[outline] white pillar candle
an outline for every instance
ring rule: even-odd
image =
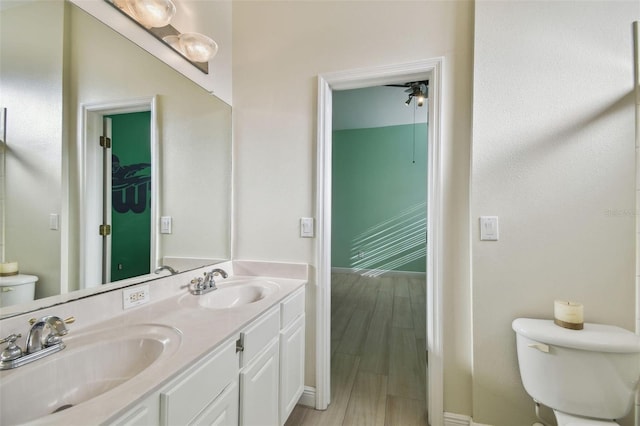
[[[17,275],[18,273],[18,262],[7,262],[5,263],[0,263],[0,276],[6,276]]]
[[[554,303],[554,321],[556,324],[565,328],[574,329],[578,330],[583,329],[584,317],[584,309],[582,304],[580,303],[568,301],[556,300]]]

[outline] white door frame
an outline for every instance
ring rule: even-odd
[[[94,189],[102,186],[102,156],[98,143],[103,127],[103,119],[104,115],[150,111],[151,177],[151,218],[150,263],[151,272],[157,266],[159,255],[159,247],[157,235],[159,204],[159,175],[158,130],[156,96],[87,104],[81,106],[77,146],[80,162],[80,214],[80,289],[100,286],[102,277],[102,239],[98,234],[98,227],[101,223],[102,211],[102,193]]]
[[[442,70],[444,58],[440,57],[431,59],[402,64],[323,74],[318,76],[317,167],[317,245],[318,261],[316,277],[317,288],[316,299],[317,318],[316,329],[316,395],[315,409],[325,410],[330,402],[331,314],[331,240],[332,116],[332,90],[344,90],[429,79],[427,214],[427,290],[426,298],[428,369],[427,389],[429,425],[442,425],[444,421],[443,398],[443,290],[442,274],[444,253],[442,249],[443,227],[442,208],[443,198],[442,149],[441,120],[442,116]]]

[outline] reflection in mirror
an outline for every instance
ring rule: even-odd
[[[32,303],[29,308],[41,307],[83,295],[114,286],[100,286],[104,279],[87,274],[87,263],[102,262],[89,248],[89,233],[99,238],[99,229],[88,230],[90,223],[99,222],[86,207],[87,199],[103,190],[91,177],[96,161],[90,154],[96,123],[93,119],[114,112],[103,109],[100,114],[89,114],[96,105],[135,103],[141,99],[153,99],[155,119],[150,121],[152,134],[156,134],[155,167],[150,171],[157,179],[157,196],[147,201],[147,206],[157,204],[157,210],[151,213],[150,239],[148,267],[141,279],[158,278],[152,271],[163,264],[182,271],[228,259],[230,254],[231,107],[77,7],[63,0],[0,0],[0,107],[7,107],[5,169],[2,177],[6,193],[0,208],[5,220],[1,237],[3,262],[17,261],[20,273],[38,276],[35,292],[36,299],[77,291],[65,296]],[[171,233],[160,233],[160,216],[171,218]],[[126,285],[130,280],[118,281]]]

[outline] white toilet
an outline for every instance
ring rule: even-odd
[[[615,420],[626,416],[633,407],[636,388],[640,379],[640,336],[619,327],[586,323],[583,330],[569,330],[556,325],[550,320],[520,318],[513,321],[512,326],[517,335],[517,351],[521,377],[525,390],[536,401],[553,409],[559,426],[583,426],[616,425]]]
[[[20,274],[10,276],[0,277],[0,307],[2,307],[24,303],[34,300],[35,292],[35,285],[38,280],[38,277],[34,275]]]

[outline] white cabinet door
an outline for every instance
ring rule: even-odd
[[[274,339],[257,358],[243,369],[240,374],[240,426],[276,426],[279,421],[279,394],[278,390],[279,384],[279,348],[278,339]]]
[[[280,425],[284,424],[298,401],[304,390],[304,371],[305,349],[305,317],[303,313],[301,316],[280,333]]]

